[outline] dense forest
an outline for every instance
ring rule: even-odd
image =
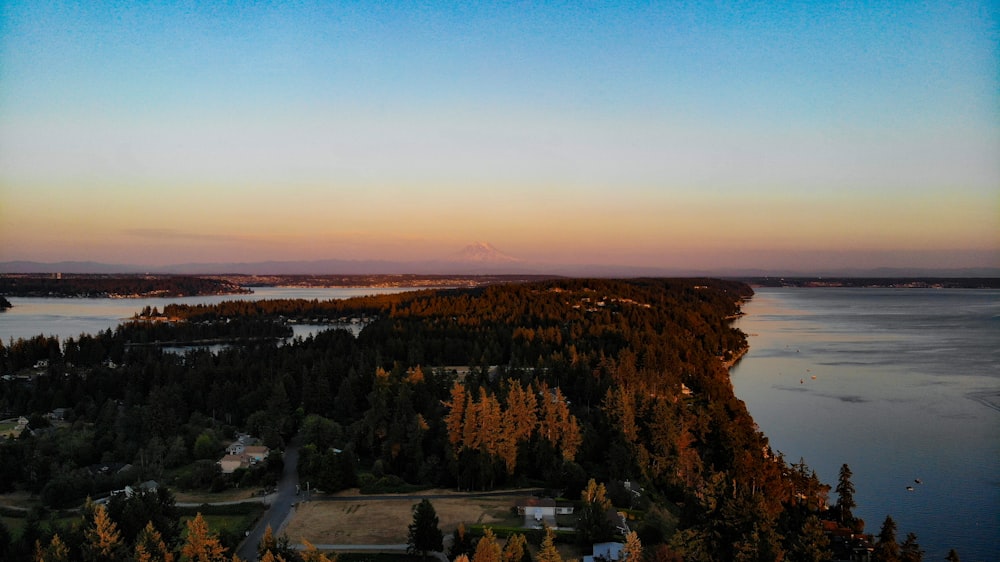
[[[616,507],[641,507],[646,514],[638,533],[650,553],[657,547],[663,560],[818,560],[828,551],[821,529],[828,489],[803,462],[791,465],[771,449],[729,384],[728,366],[746,351],[745,335],[730,326],[752,289],[734,280],[554,280],[461,289],[419,291],[335,301],[232,301],[210,306],[168,306],[162,313],[150,310],[113,330],[63,341],[42,337],[0,345],[0,417],[26,415],[32,430],[0,443],[0,492],[22,489],[36,493],[51,507],[71,506],[132,481],[155,479],[178,488],[213,488],[265,481],[269,474],[246,469],[223,477],[214,460],[238,431],[260,436],[268,447],[279,449],[295,436],[302,442],[300,474],[327,493],[356,485],[373,489],[410,485],[476,490],[532,485],[578,500],[592,478],[606,484]],[[287,339],[287,321],[363,317],[371,319],[357,337],[345,330],[327,330],[308,338]],[[146,343],[223,339],[234,343],[216,353],[194,349],[183,356]],[[640,484],[644,505],[636,506],[625,481]],[[101,474],[94,466],[130,465],[128,473]],[[44,414],[65,407],[65,419],[52,423]]]

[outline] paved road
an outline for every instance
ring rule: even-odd
[[[476,492],[467,492],[428,494],[422,494],[418,493],[412,494],[370,495],[336,496],[312,495],[308,501],[320,501],[343,502],[392,500],[453,499],[467,497],[519,496],[528,496],[543,492],[542,488]]]
[[[408,544],[363,545],[313,544],[317,550],[325,552],[360,552],[383,553],[406,553],[408,549]],[[435,559],[439,562],[450,562],[446,555],[442,552],[432,551],[427,553],[429,558]],[[299,544],[294,547],[299,550],[304,550],[304,545]]]
[[[257,547],[263,537],[266,528],[270,525],[275,536],[279,535],[290,516],[293,506],[299,498],[296,493],[298,484],[297,467],[299,452],[297,439],[293,439],[283,454],[284,468],[275,493],[268,496],[269,507],[258,521],[255,527],[238,547],[236,553],[243,560],[252,561],[257,560]]]

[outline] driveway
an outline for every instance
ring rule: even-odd
[[[247,536],[237,549],[236,554],[241,558],[248,561],[257,560],[257,548],[268,526],[272,528],[273,534],[277,537],[288,519],[297,500],[298,483],[297,468],[299,449],[297,439],[293,439],[283,454],[284,467],[282,476],[277,485],[275,493],[268,496],[269,507],[261,517],[254,528]]]

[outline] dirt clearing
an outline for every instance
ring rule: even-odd
[[[294,544],[304,539],[314,544],[406,544],[409,524],[413,521],[412,508],[420,499],[378,500],[359,499],[346,501],[314,501],[300,504],[293,510],[293,514],[284,532]],[[490,497],[457,497],[453,498],[430,500],[439,518],[439,527],[446,536],[450,535],[459,524],[493,523],[497,524],[519,520],[510,514],[515,498],[510,496]]]

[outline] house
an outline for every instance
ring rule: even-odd
[[[62,421],[66,419],[69,409],[67,408],[55,408],[48,414],[48,418],[54,421]]]
[[[615,542],[608,542],[604,543],[597,543],[592,546],[592,554],[583,556],[583,562],[618,562],[622,560],[622,552],[624,548],[624,544]]]
[[[237,469],[249,467],[250,463],[248,458],[243,455],[239,455],[227,454],[216,463],[220,465],[222,474],[231,474],[237,470]]]
[[[155,491],[158,487],[158,483],[152,479],[147,481],[139,484],[134,487],[132,486],[126,486],[124,490],[126,497],[130,498],[138,491],[143,491],[150,490]]]
[[[244,447],[243,455],[249,457],[251,464],[265,460],[270,452],[268,447],[264,446],[253,445]]]
[[[515,507],[518,514],[525,517],[524,527],[539,527],[543,524],[556,528],[556,515],[571,515],[574,510],[574,506],[571,502],[559,501],[552,498],[545,498],[530,497],[520,499],[515,502]]]
[[[248,468],[252,465],[256,464],[265,460],[270,452],[269,448],[265,446],[255,445],[245,445],[239,441],[227,447],[227,454],[217,462],[221,468],[222,474],[231,474],[236,470],[242,468]]]

